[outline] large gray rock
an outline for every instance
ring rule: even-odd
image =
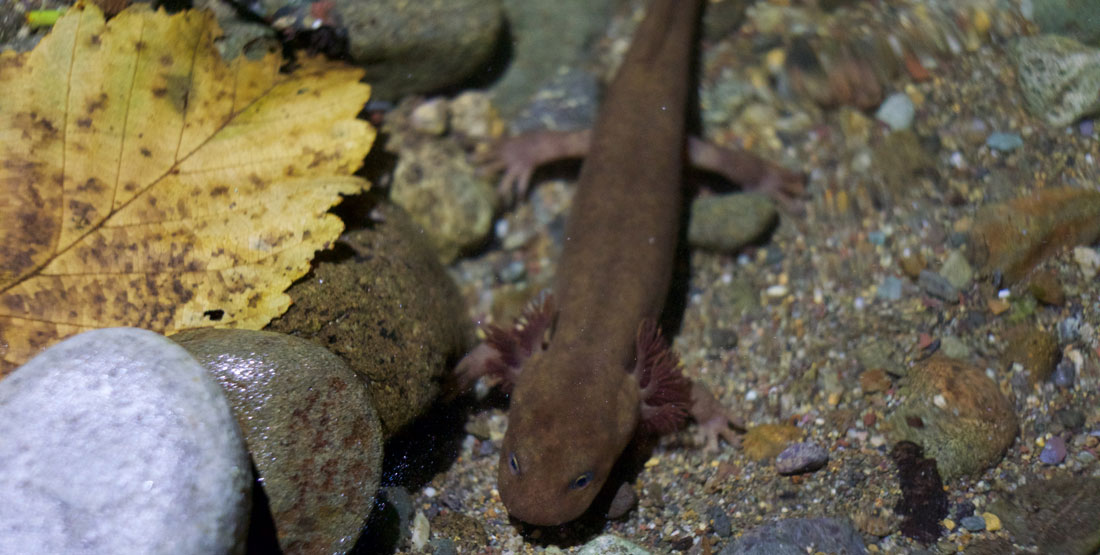
[[[288,0],[259,0],[257,13],[288,34],[313,30],[315,25],[326,25],[347,38],[347,52],[352,62],[367,69],[366,81],[372,85],[372,99],[393,101],[407,95],[425,93],[455,84],[468,77],[486,62],[494,47],[503,21],[500,0],[334,0],[327,2],[303,2]]]
[[[252,476],[242,437],[221,389],[185,350],[156,333],[130,328],[113,328],[82,333],[47,349],[0,382],[0,526],[0,553],[85,553],[202,554],[243,551]]]
[[[308,340],[278,333],[235,329],[205,329],[178,333],[171,337],[198,359],[222,386],[231,403],[246,440],[269,503],[280,547],[287,553],[342,553],[351,549],[364,526],[373,504],[381,473],[382,431],[365,384],[338,356]]]

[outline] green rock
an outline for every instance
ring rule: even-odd
[[[766,232],[773,228],[777,220],[777,213],[774,203],[765,195],[754,193],[732,194],[698,197],[692,202],[690,220],[688,231],[688,243],[693,247],[725,253],[733,253],[758,239]]]

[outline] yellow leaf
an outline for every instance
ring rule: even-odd
[[[291,74],[279,74],[280,57],[223,62],[213,42],[222,34],[210,13],[191,11],[168,15],[137,4],[106,23],[95,5],[78,5],[65,14],[32,53],[0,53],[0,270],[0,376],[60,338],[93,328],[127,325],[166,333],[206,326],[260,328],[290,305],[284,290],[307,271],[314,252],[328,247],[344,227],[336,216],[325,213],[345,195],[364,191],[368,183],[352,176],[371,146],[375,130],[355,117],[370,94],[359,70],[308,58]]]

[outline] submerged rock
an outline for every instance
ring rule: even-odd
[[[0,382],[0,538],[0,553],[102,553],[197,554],[242,552],[247,531],[251,471],[241,434],[222,390],[184,349],[157,333],[131,328],[113,328],[85,332],[48,348]]]
[[[312,552],[341,553],[350,551],[366,522],[380,481],[382,450],[382,431],[365,384],[339,357],[308,340],[277,333],[234,329],[205,329],[180,333],[172,337],[205,366],[226,392],[244,435],[270,508],[280,548],[285,552]]]
[[[374,210],[380,220],[374,227],[345,234],[341,241],[352,253],[344,260],[319,262],[310,275],[287,290],[295,302],[285,314],[271,323],[267,329],[306,338],[340,356],[352,369],[365,379],[387,439],[421,413],[439,393],[442,377],[465,352],[474,334],[459,290],[427,244],[420,227],[412,223],[403,209],[384,203]]]
[[[927,457],[935,459],[945,481],[965,475],[976,475],[998,462],[1017,434],[1018,420],[1012,405],[1001,393],[996,383],[977,368],[957,360],[936,356],[910,371],[898,394],[900,401],[889,417],[891,439],[896,442],[910,441],[922,447]]]

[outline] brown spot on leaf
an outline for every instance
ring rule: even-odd
[[[151,157],[151,152],[148,148],[144,147],[141,147],[140,150],[141,155],[146,158]]]
[[[77,120],[76,122],[78,127],[86,129],[91,127],[92,122],[90,118],[85,117]]]
[[[77,186],[76,191],[84,193],[101,194],[107,189],[104,183],[95,177],[91,177],[81,184]]]

